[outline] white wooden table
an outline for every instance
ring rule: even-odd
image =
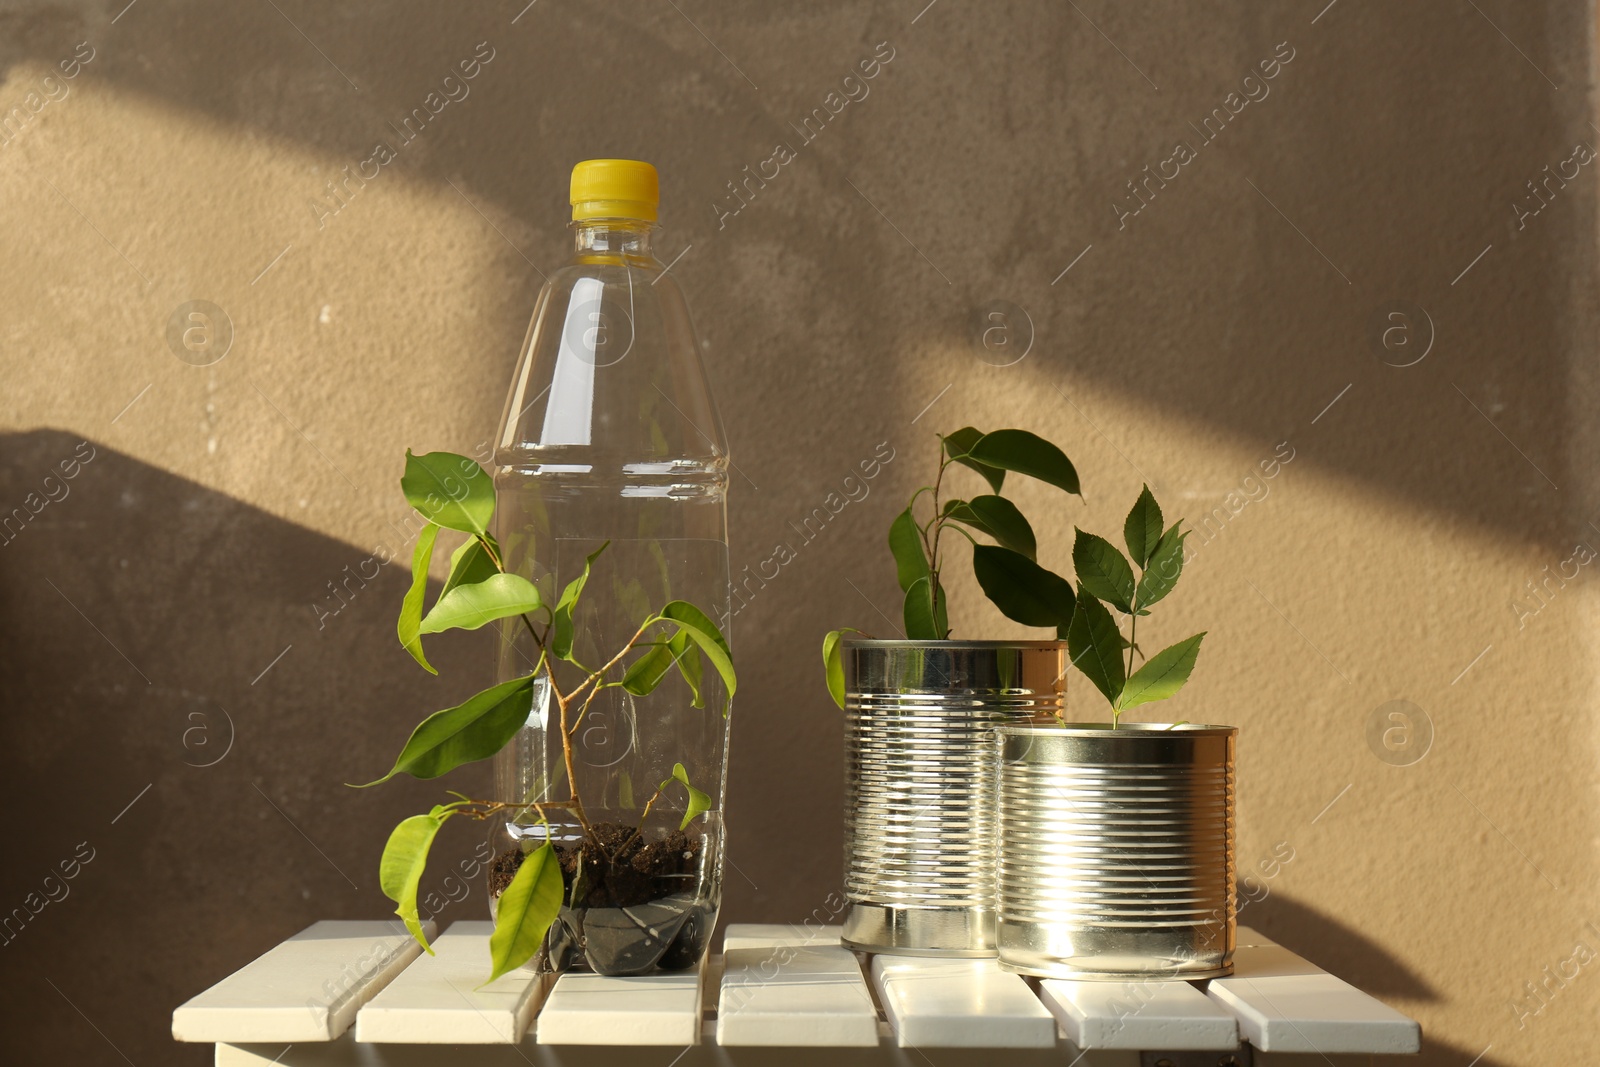
[[[175,1010],[172,1031],[178,1041],[214,1043],[217,1067],[488,1067],[606,1065],[815,1064],[824,1047],[831,1067],[883,1064],[990,1067],[1077,1064],[1087,1067],[1189,1067],[1262,1064],[1366,1064],[1371,1055],[1416,1053],[1421,1045],[1417,1023],[1246,927],[1240,929],[1234,976],[1205,982],[1036,982],[1000,970],[993,961],[858,956],[838,944],[838,927],[731,925],[721,955],[708,957],[698,971],[637,979],[570,974],[555,978],[522,970],[480,987],[488,968],[488,922],[457,922],[433,941],[437,955],[425,956],[397,922],[323,922],[315,924]]]

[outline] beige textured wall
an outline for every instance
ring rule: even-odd
[[[565,256],[565,175],[578,158],[629,154],[658,164],[666,200],[660,245],[695,307],[739,470],[730,507],[736,568],[791,542],[799,554],[737,619],[742,676],[730,786],[728,918],[800,919],[839,885],[839,725],[813,665],[820,632],[839,623],[887,629],[874,607],[895,602],[882,532],[928,468],[935,429],[1020,424],[1062,441],[1084,472],[1087,506],[1028,491],[1045,558],[1064,566],[1073,526],[1113,527],[1146,479],[1171,514],[1216,517],[1153,638],[1211,631],[1194,684],[1162,713],[1241,726],[1241,866],[1293,849],[1244,918],[1423,1021],[1430,1064],[1549,1064],[1592,1052],[1599,948],[1593,573],[1596,497],[1594,164],[1568,163],[1590,126],[1591,22],[1582,4],[1535,2],[1010,3],[626,4],[228,3],[25,0],[0,4],[0,199],[7,223],[0,253],[0,508],[10,512],[85,441],[95,457],[0,552],[0,663],[7,859],[0,867],[0,912],[21,905],[78,852],[77,878],[0,948],[7,1044],[31,1062],[204,1062],[163,1037],[172,1006],[311,919],[384,913],[373,872],[385,829],[433,794],[427,786],[353,795],[338,783],[384,762],[410,723],[490,670],[482,643],[466,637],[440,653],[446,679],[424,684],[391,637],[402,579],[367,558],[397,544],[399,458],[405,447],[471,449],[491,435],[541,274]],[[478,76],[336,213],[319,195],[476,50]],[[165,338],[169,317],[188,300],[213,301],[232,321],[231,349],[209,367],[181,363]],[[790,528],[883,441],[897,454],[869,492],[802,548]],[[876,50],[893,57],[811,144],[790,129]],[[1373,749],[1367,728],[1391,700],[1410,700],[1431,722],[1431,745]],[[782,142],[796,157],[736,215],[725,186]],[[1196,153],[1136,216],[1125,184],[1182,142]],[[1013,634],[965,582],[956,589],[959,634]],[[337,616],[318,617],[344,567],[376,576]],[[1005,301],[1013,347],[986,351],[974,326]],[[1256,94],[1209,144],[1191,126],[1245,91]],[[1404,308],[1411,346],[1383,348],[1384,315]],[[1271,481],[1246,481],[1283,441],[1294,456]],[[1243,78],[1276,52],[1292,56],[1263,87]],[[68,81],[59,66],[85,40],[94,55]],[[1549,164],[1548,204],[1518,220]],[[1577,973],[1530,1000],[1547,967]],[[480,914],[479,886],[444,919]]]

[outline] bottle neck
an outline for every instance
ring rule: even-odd
[[[616,219],[599,219],[575,223],[575,254],[581,262],[600,262],[618,264],[625,261],[637,265],[643,265],[655,260],[651,244],[651,234],[654,224],[640,220]]]

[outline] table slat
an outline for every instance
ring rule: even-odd
[[[1242,945],[1236,950],[1234,976],[1209,982],[1206,995],[1238,1016],[1241,1033],[1257,1049],[1274,1052],[1404,1054],[1420,1052],[1420,1025],[1292,952],[1257,936],[1255,945]]]
[[[595,1045],[686,1046],[698,1043],[701,1029],[702,975],[699,968],[687,972],[633,977],[622,977],[567,973],[556,981],[538,1014],[535,1030],[539,1045]]]
[[[1205,994],[1187,982],[1162,980],[1107,982],[1050,980],[1040,982],[1040,998],[1062,1025],[1069,1039],[1080,1049],[1124,1049],[1158,1051],[1226,1051],[1239,1046],[1239,1028],[1232,1013],[1208,999]]]
[[[321,921],[305,929],[174,1010],[172,1028],[174,1039],[189,1042],[325,1042],[338,1037],[351,1025],[359,1009],[422,952],[399,921]],[[434,925],[423,924],[431,939]]]
[[[421,955],[357,1014],[355,1037],[358,1042],[437,1044],[494,1044],[519,1042],[551,985],[531,966],[515,970],[480,989],[491,970],[489,943],[494,923],[485,921],[458,921],[433,942],[435,956]]]
[[[880,1001],[901,1047],[948,1048],[1053,1048],[1056,1042],[1056,1021],[1021,976],[1003,971],[993,959],[941,959],[878,955],[872,958],[871,971]]]
[[[855,955],[837,944],[838,927],[825,928],[809,945],[795,935],[777,932],[763,945],[757,932],[737,924],[729,928],[728,937],[736,947],[725,950],[716,1031],[719,1046],[805,1047],[877,1047],[879,1040],[877,1011]]]
[[[842,926],[805,926],[793,924],[730,924],[725,931],[723,949],[724,953],[735,949],[814,946],[838,946]]]

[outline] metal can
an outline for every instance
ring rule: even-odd
[[[1005,969],[1048,977],[1087,980],[1161,979],[1191,980],[1230,975],[1235,941],[1235,727],[1140,723],[1115,727],[1078,724],[1001,727],[995,742],[999,763],[998,956]]]
[[[849,906],[842,938],[847,945],[874,952],[929,956],[982,957],[995,955],[995,727],[1003,723],[1047,721],[1060,715],[1067,654],[1063,642],[1002,642],[845,640],[842,645],[846,695],[845,885]]]

